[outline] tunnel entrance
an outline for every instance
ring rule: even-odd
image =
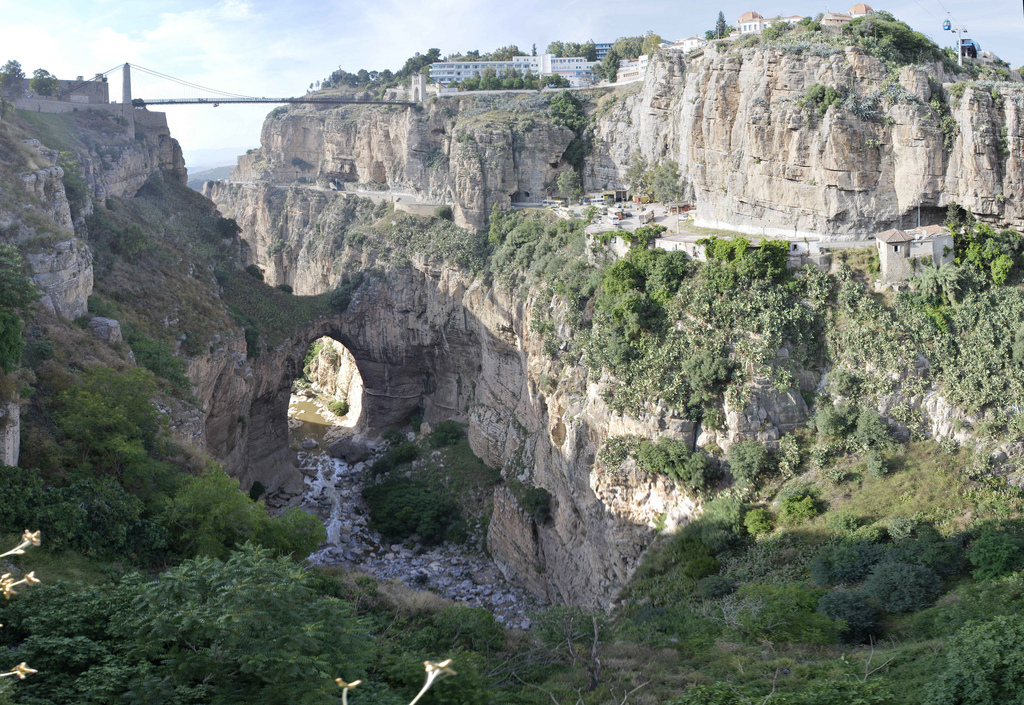
[[[325,336],[314,341],[305,354],[302,367],[292,384],[288,407],[289,447],[294,452],[318,449],[327,451],[329,444],[344,436],[354,434],[362,415],[364,387],[355,359],[346,347],[331,337]]]

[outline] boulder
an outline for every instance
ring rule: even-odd
[[[367,460],[370,455],[370,449],[364,444],[359,442],[354,439],[349,437],[340,439],[330,444],[329,451],[333,457],[344,460],[349,463],[358,463]]]
[[[120,343],[123,339],[120,325],[118,321],[113,319],[101,317],[95,317],[88,322],[88,328],[94,332],[97,336],[106,341],[113,344]]]

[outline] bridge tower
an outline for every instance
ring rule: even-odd
[[[130,135],[134,135],[134,108],[132,102],[130,64],[126,62],[123,66],[122,73],[123,78],[122,85],[122,115],[127,122]]]
[[[413,102],[421,102],[425,100],[426,96],[426,78],[424,74],[420,73],[416,73],[412,75],[410,91],[410,97]]]

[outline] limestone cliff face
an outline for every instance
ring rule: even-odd
[[[329,109],[293,109],[272,113],[264,124],[260,152],[242,157],[231,179],[243,182],[295,182],[389,191],[431,203],[452,205],[458,223],[481,228],[493,205],[506,209],[512,201],[541,201],[566,165],[563,155],[574,135],[567,128],[553,125],[546,115],[549,96],[511,95],[439,98],[429,101],[421,109],[352,107]]]
[[[1024,122],[1024,91],[1018,86],[970,84],[960,99],[948,94],[949,79],[939,66],[903,69],[895,83],[880,61],[851,48],[826,56],[754,49],[719,53],[711,46],[693,56],[666,55],[651,63],[644,83],[596,119],[596,153],[588,161],[586,179],[594,188],[621,184],[634,149],[655,163],[670,158],[678,163],[696,207],[698,224],[715,225],[768,234],[816,233],[857,240],[889,226],[915,223],[920,205],[923,223],[941,222],[946,205],[954,201],[983,218],[1015,227],[1024,226],[1024,172],[1020,160]],[[856,96],[820,115],[796,102],[816,83],[847,89]],[[958,130],[947,148],[939,114],[929,104],[934,94],[949,105]]]
[[[20,453],[20,410],[19,401],[15,400],[0,401],[0,465],[16,467]]]
[[[923,224],[941,221],[953,201],[989,221],[1024,228],[1024,166],[1020,163],[1024,130],[1024,87],[972,83],[959,98],[948,93],[951,77],[938,65],[904,69],[892,77],[882,62],[853,48],[797,53],[771,49],[721,50],[710,46],[687,57],[665,51],[651,62],[644,82],[613,90],[581,92],[595,118],[593,148],[583,174],[587,190],[623,187],[631,153],[638,151],[650,161],[676,160],[697,211],[698,223],[770,234],[812,233],[859,240],[887,227],[916,224],[919,207]],[[421,109],[360,107],[329,109],[291,109],[270,115],[264,126],[261,151],[241,158],[235,180],[347,186],[390,191],[430,203],[452,203],[459,223],[480,228],[493,206],[538,200],[552,191],[559,172],[567,168],[563,154],[573,135],[547,118],[548,95],[469,96],[428,99]],[[813,83],[842,88],[855,96],[821,116],[798,103]],[[956,129],[929,105],[934,94],[951,112]]]
[[[308,366],[308,376],[313,390],[338,400],[348,401],[349,411],[347,415],[350,419],[358,419],[362,412],[363,386],[356,361],[349,350],[332,338],[324,338],[319,341],[323,344],[317,355],[313,357]]]

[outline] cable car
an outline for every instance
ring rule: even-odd
[[[944,31],[950,31],[951,29],[951,21],[948,19],[944,20],[944,21],[942,26]]]

